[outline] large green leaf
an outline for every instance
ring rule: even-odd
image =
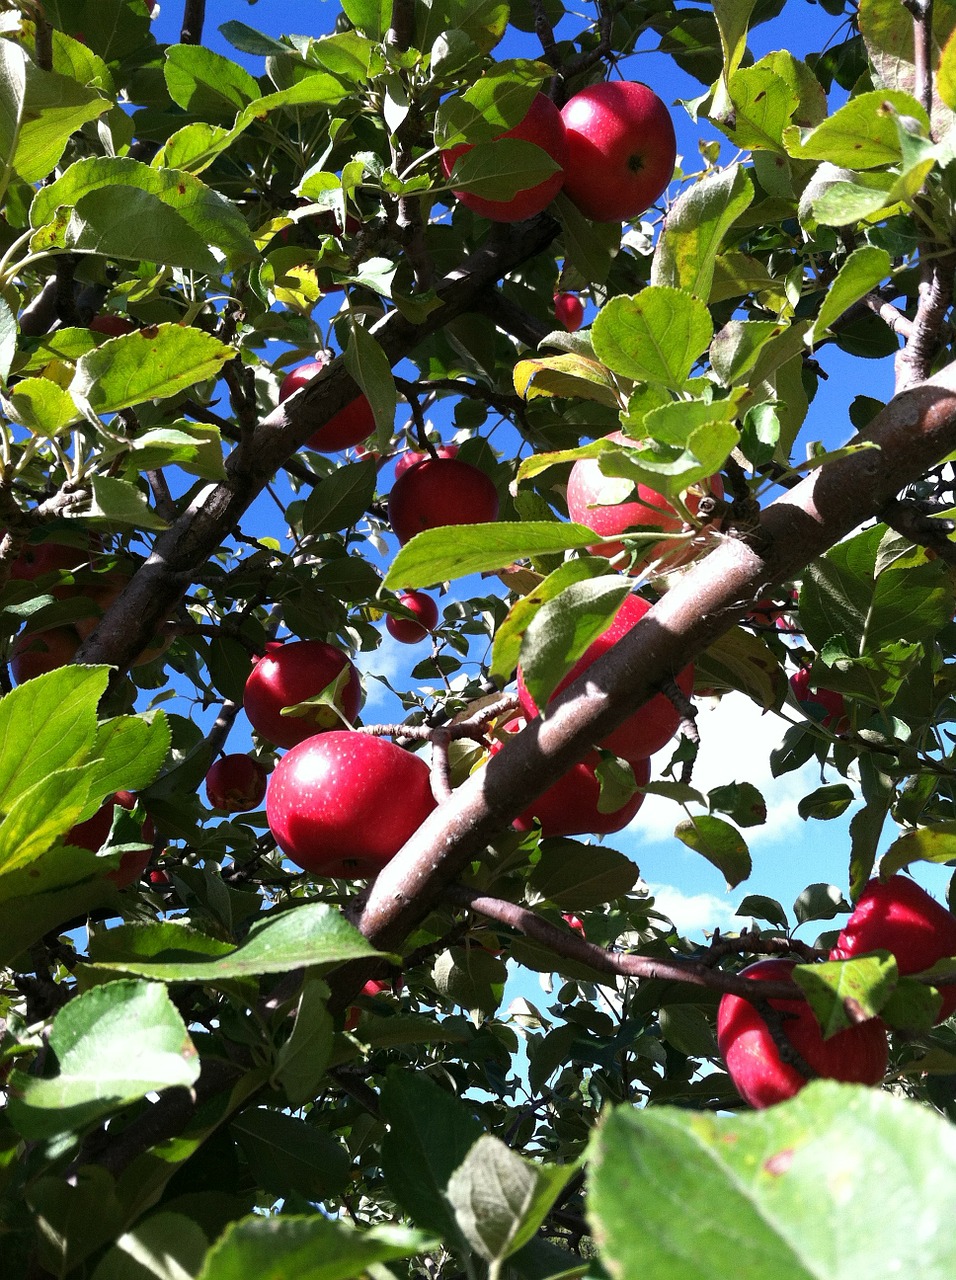
[[[475,525],[449,526],[426,530],[412,538],[397,554],[385,578],[385,586],[392,589],[426,586],[475,573],[494,571],[523,558],[547,555],[582,547],[594,541],[594,532],[582,525],[540,521],[502,522]]]
[[[814,341],[855,302],[874,288],[888,275],[891,265],[890,255],[884,250],[873,246],[862,246],[852,252],[844,262],[829,289],[808,337]]]
[[[199,45],[177,44],[166,48],[163,69],[167,86],[173,101],[187,111],[204,116],[207,120],[221,118],[231,123],[237,111],[262,96],[257,82],[245,69],[225,57]]]
[[[662,1107],[639,1110],[624,1106],[610,1113],[593,1137],[589,1213],[605,1268],[615,1280],[726,1280],[768,1280],[858,1280],[862,1277],[919,1276],[921,1280],[949,1280],[956,1262],[956,1243],[949,1228],[949,1203],[956,1190],[956,1133],[947,1121],[915,1103],[862,1088],[815,1081],[792,1100],[759,1113],[720,1116]]]
[[[197,1280],[298,1280],[356,1280],[378,1264],[409,1257],[434,1245],[434,1241],[422,1233],[387,1223],[361,1232],[341,1221],[333,1221],[320,1214],[312,1216],[252,1216],[230,1226],[209,1252]]]
[[[348,1152],[320,1126],[290,1115],[266,1108],[248,1109],[233,1121],[230,1128],[243,1150],[257,1183],[277,1197],[300,1196],[307,1200],[318,1201],[341,1191],[348,1177],[350,1162]]]
[[[151,400],[169,398],[197,383],[215,378],[225,363],[235,355],[234,349],[199,329],[172,324],[164,324],[111,339],[78,359],[71,387],[72,394],[88,403],[95,413],[107,414]]]
[[[921,105],[908,93],[885,89],[859,95],[845,104],[815,128],[800,136],[795,128],[787,135],[789,154],[802,159],[825,160],[833,164],[864,170],[898,162],[902,157],[896,121],[899,115],[915,118],[924,129],[928,129],[928,119]]]
[[[683,385],[695,361],[707,347],[713,334],[711,318],[704,302],[681,289],[654,284],[633,297],[613,297],[599,313],[592,328],[592,339],[596,356],[614,371],[629,378],[675,388]]]
[[[693,184],[677,199],[669,211],[665,227],[659,239],[652,266],[651,284],[683,289],[706,302],[709,298],[717,254],[725,235],[737,217],[747,209],[753,199],[753,185],[747,170],[737,164],[716,172]]]

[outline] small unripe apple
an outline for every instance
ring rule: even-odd
[[[282,852],[304,870],[316,877],[364,878],[374,876],[395,855],[435,807],[428,768],[423,759],[385,740],[355,731],[332,731],[302,741],[280,760],[270,781],[267,797],[267,815],[270,828]]]
[[[568,836],[587,834],[603,835],[621,830],[631,822],[644,801],[644,795],[638,790],[614,811],[606,812],[599,811],[600,784],[594,771],[601,758],[593,751],[582,761],[574,765],[520,813],[512,824],[518,831],[530,831],[538,822],[543,837]],[[637,787],[647,786],[650,775],[649,760],[635,760],[632,765]],[[504,733],[516,734],[524,725],[524,720],[516,719],[505,726]],[[491,747],[491,755],[498,754],[505,740],[496,740]]]
[[[72,828],[64,838],[64,843],[97,852],[105,843],[112,829],[115,805],[132,812],[137,802],[134,794],[125,790],[116,792],[92,817]],[[110,880],[119,888],[127,888],[140,878],[148,865],[152,852],[151,847],[140,851],[131,851],[122,855],[118,867],[106,873],[106,878]],[[144,842],[151,845],[156,831],[149,815],[143,820],[142,833]]]
[[[824,710],[825,714],[819,720],[823,727],[831,729],[834,734],[844,733],[849,724],[845,701],[840,693],[824,688],[810,689],[810,668],[801,668],[790,679],[790,685],[796,701],[806,708],[816,705]]]
[[[400,617],[390,614],[386,615],[386,628],[393,637],[401,643],[414,644],[426,638],[429,632],[434,629],[438,621],[438,606],[434,599],[425,592],[413,590],[401,593],[398,597],[398,602],[415,615],[413,619]]]
[[[718,1045],[734,1085],[747,1103],[758,1110],[790,1098],[802,1089],[808,1080],[794,1065],[784,1062],[763,1017],[749,1000],[728,993],[721,998],[717,1022]],[[818,1077],[874,1086],[883,1080],[888,1062],[888,1044],[884,1024],[875,1018],[843,1030],[825,1040],[808,1002],[802,998],[769,1000],[770,1008],[792,1015],[782,1022],[784,1036]],[[745,968],[740,975],[754,981],[788,981],[796,962],[782,959],[766,959]]]
[[[553,299],[556,318],[568,332],[575,332],[582,327],[584,316],[584,304],[576,294],[565,292],[554,294]]]
[[[525,220],[543,211],[560,191],[564,182],[567,151],[564,126],[561,115],[554,103],[543,94],[537,93],[525,117],[517,125],[499,136],[531,142],[544,150],[561,167],[543,181],[518,193],[509,200],[493,200],[468,192],[453,189],[453,193],[460,202],[480,215],[494,221],[509,223]],[[442,169],[446,177],[450,176],[457,158],[472,149],[470,144],[463,143],[442,152],[440,156]]]
[[[10,663],[11,674],[17,685],[71,663],[80,645],[80,638],[74,628],[65,626],[53,628],[40,632],[21,632],[14,641]]]
[[[229,813],[250,811],[256,809],[265,797],[267,786],[267,771],[259,761],[243,753],[233,753],[221,757],[214,761],[206,775],[205,786],[207,799],[211,808]]]
[[[497,519],[499,506],[498,494],[490,477],[478,468],[456,458],[427,458],[402,472],[395,482],[389,495],[388,510],[390,523],[399,542],[403,545],[419,532],[436,527],[492,522]]]
[[[243,700],[244,710],[256,732],[279,747],[291,747],[320,732],[341,727],[342,720],[333,707],[318,704],[305,716],[281,716],[281,710],[316,696],[338,679],[343,671],[349,672],[335,704],[349,723],[354,722],[362,699],[359,673],[346,654],[332,645],[318,641],[270,642],[266,645],[266,652],[255,664],[246,682]]]
[[[409,469],[433,455],[408,449],[399,455],[395,463],[395,475],[396,479]],[[453,444],[435,446],[435,455],[440,458],[448,459],[455,458],[458,453],[458,446]]]
[[[830,955],[831,960],[846,960],[877,950],[889,951],[896,959],[900,975],[920,973],[932,967],[939,960],[956,957],[956,917],[910,878],[895,874],[885,881],[871,879],[860,896]],[[956,1009],[956,982],[939,988],[943,1001],[936,1022],[946,1020]]]
[[[586,87],[568,101],[561,113],[566,128],[568,153],[564,192],[589,219],[605,222],[630,220],[637,217],[659,199],[673,175],[676,158],[676,137],[671,117],[663,101],[645,84],[611,80]]]
[[[681,717],[677,709],[664,694],[656,694],[597,745],[630,762],[635,768],[667,743],[678,729]],[[591,644],[554,691],[552,699],[563,691],[597,659],[619,641],[651,609],[649,603],[637,595],[629,595],[625,599],[611,625]],[[523,671],[519,665],[517,674],[519,701],[529,719],[538,713],[538,708],[524,681]],[[693,691],[694,673],[693,664],[689,664],[673,677],[685,697]]]
[[[621,502],[617,496],[621,480],[603,475],[597,458],[583,458],[576,461],[570,473],[567,488],[567,502],[571,520],[593,530],[603,538],[654,528],[669,533],[681,532],[685,522],[668,499],[648,486],[639,483],[635,486],[633,498]],[[661,540],[640,553],[628,572],[638,575],[653,561],[666,556],[670,568],[682,563],[694,552],[684,544]],[[705,492],[722,497],[723,487],[720,477],[715,475],[685,491],[684,500],[689,511],[695,516]],[[592,552],[612,559],[625,550],[622,542],[606,542],[589,547]],[[613,432],[606,438],[621,445],[636,443],[619,432]]]
[[[317,451],[332,453],[363,443],[375,429],[375,422],[370,403],[365,394],[361,394],[335,414],[307,440],[307,446]],[[292,370],[284,377],[280,386],[278,398],[280,403],[305,386],[329,363],[331,356],[323,355]]]

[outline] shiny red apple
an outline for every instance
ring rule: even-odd
[[[956,917],[912,880],[902,875],[895,875],[884,881],[873,879],[867,884],[830,954],[831,960],[845,960],[877,950],[889,951],[896,958],[899,974],[906,975],[919,973],[930,968],[939,960],[956,957]],[[946,1020],[956,1009],[956,983],[939,988],[943,1000],[936,1022]]]
[[[307,440],[308,447],[321,452],[337,452],[363,443],[375,429],[375,422],[370,403],[364,393],[360,395],[335,414]],[[285,376],[280,386],[278,398],[280,403],[305,386],[330,362],[331,355],[323,354],[315,359],[296,367]]]
[[[395,475],[396,479],[409,469],[433,455],[408,449],[398,455],[395,465]],[[448,459],[455,458],[458,453],[458,446],[453,444],[435,446],[435,455],[440,458]]]
[[[393,531],[402,545],[418,533],[434,527],[492,522],[497,519],[499,506],[498,494],[494,484],[486,473],[471,465],[456,458],[426,458],[403,472],[396,480],[389,495],[388,512]]]
[[[480,215],[494,221],[509,223],[525,220],[543,211],[560,191],[564,181],[567,152],[562,116],[552,101],[538,92],[525,116],[517,125],[499,136],[531,142],[543,150],[561,167],[546,179],[506,200],[493,200],[468,192],[453,189],[453,193],[461,203]],[[442,169],[446,177],[450,177],[456,160],[471,149],[471,145],[463,143],[442,152],[440,157]]]
[[[816,717],[823,726],[838,734],[845,731],[849,723],[844,699],[838,692],[824,688],[810,689],[810,668],[801,668],[790,679],[790,685],[795,698],[804,708],[811,709],[815,707],[823,709],[825,713],[822,717]]]
[[[631,762],[634,767],[665,745],[678,729],[681,716],[671,701],[662,694],[656,694],[597,745]],[[637,595],[628,595],[612,623],[589,647],[555,689],[552,698],[557,696],[596,660],[620,640],[651,609],[649,603]],[[538,708],[524,681],[523,671],[519,665],[517,676],[519,700],[526,715],[530,718],[538,713]],[[693,664],[688,664],[673,678],[686,697],[693,691],[694,672]]]
[[[206,797],[211,808],[229,813],[250,811],[256,809],[265,797],[267,786],[267,771],[259,761],[243,753],[232,753],[218,758],[211,766],[205,778]]]
[[[341,727],[342,720],[333,707],[318,704],[305,716],[281,716],[281,710],[316,696],[338,679],[344,670],[348,673],[336,704],[348,722],[354,721],[361,703],[361,685],[358,672],[346,654],[334,646],[320,641],[272,642],[267,643],[267,651],[255,664],[246,682],[243,700],[244,710],[257,733],[277,746],[290,747],[320,732]]]
[[[386,615],[386,628],[393,637],[401,643],[414,644],[425,638],[437,625],[439,616],[437,602],[425,592],[413,590],[399,594],[398,599],[399,603],[413,614],[415,618],[405,618],[390,614]]]
[[[584,88],[568,101],[561,113],[566,130],[568,153],[564,191],[586,217],[603,222],[622,221],[636,218],[658,200],[672,178],[676,159],[676,137],[671,117],[663,101],[645,84],[611,80]]]
[[[747,1103],[760,1110],[791,1097],[801,1090],[808,1080],[794,1065],[784,1062],[762,1015],[750,1001],[728,993],[721,998],[717,1022],[718,1045],[734,1085]],[[809,1067],[822,1078],[875,1086],[883,1080],[888,1062],[888,1043],[884,1024],[875,1018],[838,1032],[826,1040],[806,999],[798,998],[792,1000],[774,999],[768,1002],[773,1009],[793,1015],[783,1021],[783,1033]],[[796,962],[782,959],[766,959],[747,967],[740,976],[755,981],[788,981]]]
[[[383,739],[355,731],[335,730],[302,741],[280,760],[270,780],[266,809],[270,828],[282,852],[305,871],[319,877],[363,878],[373,876],[394,856],[435,807],[428,768],[423,759]]]
[[[569,332],[575,332],[582,327],[584,316],[584,305],[578,295],[572,293],[565,292],[554,294],[553,299],[556,319]]]

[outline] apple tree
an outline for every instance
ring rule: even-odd
[[[154,1280],[623,1277],[950,1277],[956,1254],[945,1208],[956,1190],[955,916],[903,874],[913,864],[956,862],[953,755],[956,376],[952,314],[956,243],[956,8],[933,0],[602,1],[581,11],[558,0],[349,0],[317,30],[265,33],[234,17],[209,38],[202,0],[183,0],[171,44],[149,0],[25,0],[0,6],[0,526],[0,1017],[0,1260],[9,1280]],[[674,841],[745,887],[766,798],[733,771],[706,793],[695,781],[695,697],[749,701],[787,721],[771,769],[808,778],[800,818],[835,824],[829,884],[809,884],[793,908],[752,892],[735,933],[681,937],[614,840],[649,795],[674,806]],[[383,637],[419,652],[387,725],[362,712],[361,684],[384,679]],[[822,32],[817,53],[798,59],[776,35],[798,10]],[[693,93],[641,85],[644,52],[671,59]],[[837,424],[818,416],[827,373],[848,389]],[[875,397],[874,362],[894,362],[893,388]]]

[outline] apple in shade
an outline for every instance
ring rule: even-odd
[[[85,533],[81,536],[85,546],[72,545],[59,540],[55,535],[45,537],[42,541],[25,543],[19,554],[10,567],[10,579],[32,581],[46,574],[56,572],[71,572],[91,565],[91,550],[99,547],[99,540],[90,538]]]
[[[375,429],[375,421],[369,400],[362,393],[334,415],[307,440],[307,447],[320,452],[337,452],[363,443]],[[293,369],[285,376],[280,386],[278,398],[280,403],[305,386],[330,363],[332,357],[328,354],[323,354],[315,359]]]
[[[543,181],[534,186],[518,192],[509,200],[493,200],[468,192],[453,189],[453,193],[460,202],[478,214],[493,221],[512,223],[527,219],[543,211],[561,190],[564,181],[567,156],[565,129],[560,112],[548,97],[538,92],[525,116],[517,125],[499,136],[530,142],[544,150],[560,167]],[[440,159],[444,175],[450,178],[456,159],[472,149],[470,144],[463,143],[441,152]]]
[[[677,709],[664,694],[656,694],[597,745],[630,762],[637,772],[637,766],[669,741],[677,731],[681,718]],[[612,623],[587,649],[552,693],[552,700],[589,668],[593,662],[613,647],[651,608],[650,603],[635,595],[629,595],[625,599]],[[538,713],[538,708],[524,681],[523,671],[520,665],[517,673],[519,701],[529,719]],[[692,691],[694,679],[694,664],[689,664],[673,677],[679,689],[688,697]]]
[[[92,817],[72,828],[64,838],[64,843],[97,852],[106,842],[112,828],[115,805],[132,812],[137,802],[134,794],[125,790],[116,792]],[[117,868],[106,873],[106,878],[110,880],[119,888],[127,888],[143,875],[152,854],[152,847],[143,850],[124,853]],[[151,846],[155,832],[152,820],[147,816],[144,820],[142,828],[143,841]]]
[[[849,722],[843,697],[837,692],[824,688],[810,689],[810,668],[801,668],[790,679],[790,686],[796,701],[807,710],[815,707],[822,708],[825,713],[822,717],[817,717],[822,726],[837,734],[845,731]]]
[[[672,179],[676,158],[676,136],[667,106],[647,85],[633,82],[615,81],[592,85],[575,94],[562,109],[567,141],[567,160],[564,191],[581,212],[594,221],[619,222],[635,218],[656,202]]]
[[[606,813],[599,811],[600,784],[594,771],[601,758],[593,751],[581,762],[574,765],[515,818],[512,825],[519,831],[531,831],[537,820],[543,837],[590,834],[601,835],[619,831],[629,824],[643,803],[644,795],[638,790],[617,809]],[[650,776],[649,760],[634,761],[632,767],[638,788],[648,784]],[[516,719],[505,725],[504,732],[510,735],[519,732],[524,726],[524,720]],[[502,749],[505,740],[496,740],[491,747],[492,756]]]
[[[342,719],[331,706],[317,705],[305,716],[281,716],[282,708],[303,702],[321,693],[347,671],[336,704],[348,722],[354,722],[362,699],[359,673],[346,654],[334,646],[320,641],[271,641],[266,644],[266,653],[256,661],[245,685],[243,700],[244,709],[255,731],[278,747],[291,747],[322,731],[341,727]]]
[[[675,534],[683,529],[685,521],[668,499],[648,486],[637,484],[632,491],[635,497],[619,501],[620,478],[603,475],[597,458],[583,458],[576,461],[570,472],[567,488],[567,502],[571,520],[593,530],[603,538],[612,538],[628,532],[639,532],[649,528]],[[670,567],[683,562],[692,552],[687,545],[663,540],[641,551],[630,572],[637,575],[653,561],[667,554]],[[702,498],[707,492],[722,498],[723,487],[720,477],[716,475],[686,491],[684,500],[691,514],[696,515]],[[610,541],[589,548],[592,552],[612,559],[625,550],[623,542]],[[607,436],[608,441],[626,445],[638,443],[618,431]]]
[[[386,979],[370,979],[364,985],[360,994],[369,998],[374,998],[382,994],[393,990],[393,983]],[[346,1013],[345,1030],[352,1031],[357,1028],[361,1015],[361,1009],[357,1006],[350,1006]]]
[[[376,875],[407,841],[435,807],[428,768],[423,759],[385,740],[356,731],[334,730],[302,741],[279,760],[268,787],[266,811],[270,828],[282,852],[305,871],[316,877],[368,878]]]
[[[108,313],[104,313],[93,317],[88,327],[90,331],[112,338],[122,336],[136,331],[139,327],[134,321],[127,317]]]
[[[433,455],[409,449],[399,454],[395,464],[395,475],[396,479],[409,469]],[[457,457],[458,451],[458,446],[453,444],[435,446],[435,454],[438,458],[449,459]]]
[[[717,1022],[718,1046],[730,1076],[741,1097],[753,1108],[761,1109],[791,1098],[809,1081],[794,1065],[784,1062],[764,1018],[749,999],[726,993],[720,1001]],[[808,1002],[802,998],[769,1000],[771,1008],[792,1015],[782,1022],[783,1033],[810,1068],[823,1078],[866,1085],[878,1085],[884,1078],[888,1060],[888,1043],[884,1023],[875,1018],[840,1031],[826,1040]],[[745,968],[739,976],[755,981],[788,982],[796,962],[782,959],[765,959]]]
[[[398,602],[413,614],[414,618],[406,618],[390,614],[386,615],[386,629],[399,642],[407,644],[415,644],[426,638],[438,623],[438,606],[434,599],[425,592],[413,590],[399,594]]]
[[[896,874],[885,881],[873,878],[863,890],[830,955],[830,960],[847,960],[877,950],[889,951],[896,959],[900,975],[920,973],[930,968],[939,960],[956,957],[956,917],[910,878]],[[956,1009],[956,983],[939,987],[943,1002],[936,1020],[940,1022],[951,1016]]]
[[[553,300],[556,320],[569,332],[575,332],[581,328],[584,317],[584,304],[576,294],[565,292],[554,294]]]
[[[218,758],[212,765],[207,773],[205,781],[206,797],[211,808],[229,813],[250,811],[256,809],[265,797],[267,786],[267,771],[259,761],[245,754],[233,753]]]
[[[497,519],[499,506],[497,490],[489,476],[478,468],[456,458],[427,458],[404,471],[396,480],[389,495],[388,508],[389,521],[399,542],[404,544],[417,534],[430,528],[491,522]]]
[[[78,633],[71,627],[58,627],[39,632],[21,632],[13,643],[10,662],[10,671],[16,684],[20,685],[27,681],[71,663],[81,642]]]

